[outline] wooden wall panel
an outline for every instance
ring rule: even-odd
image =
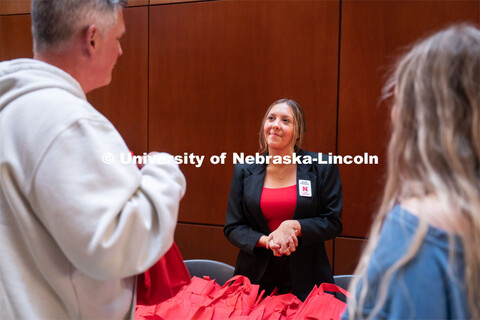
[[[141,155],[147,151],[148,75],[148,7],[130,7],[123,10],[127,32],[121,42],[123,53],[119,58],[113,72],[111,85],[92,91],[87,97],[94,107],[105,115],[115,126],[125,140],[130,149],[137,155]]]
[[[175,241],[179,248],[185,260],[192,259],[208,259],[220,261],[235,266],[235,264],[239,249],[230,243],[223,234],[223,228],[221,227],[192,224],[178,223],[175,234]]]
[[[0,0],[0,15],[23,14],[30,13],[31,0]],[[144,6],[149,4],[149,0],[128,0],[128,6]]]
[[[357,265],[363,248],[367,241],[363,239],[357,239],[349,238],[339,237],[335,239],[335,246],[334,255],[335,259],[334,268],[334,275],[350,274],[354,274],[353,273]]]
[[[162,4],[174,4],[190,2],[193,2],[206,1],[204,0],[149,0],[151,5]],[[207,1],[213,1],[211,0],[206,0]]]
[[[209,157],[226,151],[228,155],[226,165],[203,164],[200,169],[190,165],[181,165],[188,182],[187,193],[180,212],[180,221],[223,225],[232,171],[232,152],[255,153],[258,149],[258,133],[263,114],[270,103],[282,97],[289,97],[298,101],[305,109],[307,120],[307,134],[306,149],[326,152],[335,150],[336,112],[336,91],[338,48],[339,1],[212,1],[150,7],[149,146],[151,150],[165,150],[174,154],[195,153]]]
[[[384,76],[402,47],[423,36],[429,34],[454,22],[469,21],[479,23],[479,1],[343,1],[342,12],[340,73],[339,128],[338,153],[344,155],[357,155],[365,152],[378,155],[380,159],[380,165],[344,165],[340,167],[344,189],[344,210],[343,215],[344,235],[361,237],[365,236],[371,222],[371,215],[376,209],[380,200],[386,163],[385,152],[389,136],[388,132],[389,110],[384,104],[379,104],[381,88],[385,80]]]
[[[149,0],[128,0],[128,7],[135,6],[145,6],[149,4]]]
[[[0,0],[0,13],[1,15],[14,14],[23,14],[30,13],[30,0]]]
[[[33,58],[33,48],[31,32],[31,26],[30,15],[13,15],[11,16],[2,16],[0,19],[0,57],[1,61],[9,60],[19,58]]]

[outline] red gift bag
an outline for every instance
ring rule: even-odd
[[[157,263],[144,273],[137,277],[137,305],[154,305],[173,297],[182,287],[190,282],[191,278],[177,245],[174,242],[172,246],[167,252]]]
[[[315,286],[306,299],[295,316],[295,319],[307,319],[311,320],[318,319],[316,320],[334,319],[332,320],[340,319],[346,307],[346,303],[338,299],[333,295],[325,292],[325,291],[342,293],[349,298],[350,293],[334,284],[326,283],[322,283],[318,288]]]
[[[296,314],[303,302],[294,295],[290,293],[286,294],[278,295],[271,295],[266,297],[263,301],[258,304],[248,317],[248,320],[278,320],[297,319]]]
[[[259,285],[252,284],[248,278],[244,276],[237,275],[228,280],[212,297],[211,301],[201,306],[194,315],[193,319],[202,319],[221,320],[245,316],[249,315],[256,305],[258,301]]]

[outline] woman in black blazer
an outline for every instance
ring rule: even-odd
[[[268,160],[268,164],[235,164],[230,191],[224,232],[229,241],[240,249],[234,273],[246,276],[254,283],[258,283],[269,294],[276,286],[280,293],[291,292],[301,299],[305,299],[315,284],[326,282],[333,283],[333,277],[323,241],[335,238],[342,231],[341,214],[343,203],[341,182],[338,167],[333,164],[322,164],[327,162],[327,155],[322,155],[322,162],[318,158],[319,154],[304,151],[299,148],[305,132],[305,122],[302,109],[294,100],[282,99],[273,103],[268,109],[263,120],[260,133],[260,145],[262,149],[264,162]]]

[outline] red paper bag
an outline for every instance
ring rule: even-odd
[[[190,276],[180,252],[176,244],[174,243],[167,253],[153,266],[144,273],[137,277],[137,305],[154,305],[173,297],[184,285],[189,284],[191,280]]]

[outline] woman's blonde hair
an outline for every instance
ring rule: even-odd
[[[271,104],[267,110],[263,118],[260,130],[259,137],[260,153],[268,152],[268,145],[265,138],[264,133],[264,125],[268,116],[268,115],[273,107],[278,104],[284,103],[288,105],[292,111],[294,120],[293,127],[294,125],[294,133],[293,140],[295,141],[294,148],[295,151],[298,151],[301,147],[304,137],[306,130],[306,125],[304,113],[302,108],[296,101],[289,99],[282,98],[276,101]]]
[[[447,223],[454,224],[464,221],[461,233],[454,236],[450,231],[449,251],[450,263],[456,263],[453,258],[454,237],[458,235],[464,248],[465,270],[465,281],[471,318],[480,319],[480,192],[480,29],[466,25],[456,25],[437,33],[414,46],[398,63],[393,74],[384,89],[384,93],[395,91],[393,114],[392,134],[388,150],[388,174],[382,201],[373,223],[368,242],[355,273],[359,275],[350,285],[350,290],[354,298],[348,301],[349,318],[363,318],[361,312],[368,291],[367,266],[374,250],[378,243],[381,229],[388,212],[398,203],[405,199],[413,197],[422,198],[432,194],[438,199],[443,210],[449,215]],[[428,223],[420,213],[418,229],[405,256],[390,267],[382,277],[375,306],[367,318],[374,318],[385,303],[388,283],[393,273],[400,270],[417,254],[428,229]],[[362,285],[360,292],[356,292],[360,281]]]

